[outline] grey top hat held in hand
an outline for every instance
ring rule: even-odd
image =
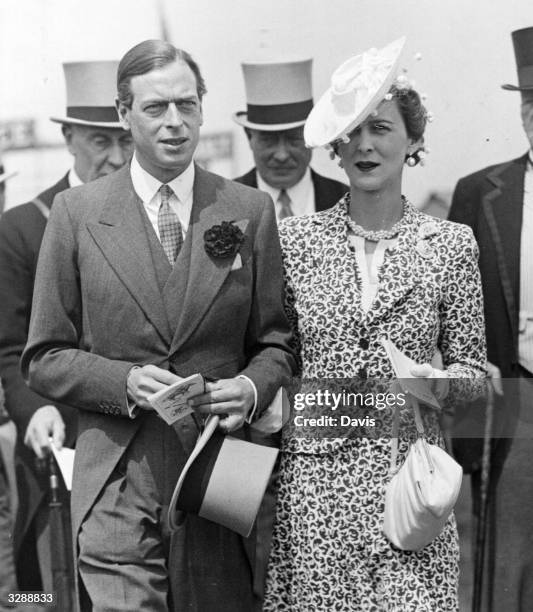
[[[205,427],[181,473],[170,503],[168,516],[171,529],[175,530],[184,522],[187,513],[195,514],[203,518],[222,525],[246,537],[250,534],[254,523],[277,457],[278,449],[253,443],[221,433],[217,428],[219,416],[210,416],[206,423]]]
[[[507,84],[502,85],[502,89],[514,91],[533,91],[533,27],[529,27],[512,32],[512,38],[517,67],[518,81],[518,86]]]
[[[242,67],[244,78],[247,103],[247,111],[241,111],[234,114],[233,118],[235,122],[244,127],[266,131],[275,131],[292,129],[303,125],[313,105],[312,92],[312,59],[308,58],[289,61],[269,61],[243,62]]]
[[[63,63],[66,86],[67,102],[66,115],[62,117],[50,117],[55,122],[98,127],[117,128],[122,128],[114,103],[117,93],[116,81],[118,65],[118,61],[85,61]]]

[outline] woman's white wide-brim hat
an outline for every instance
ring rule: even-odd
[[[308,117],[304,127],[304,137],[307,147],[324,146],[348,134],[370,114],[386,95],[396,78],[401,54],[407,38],[403,37],[378,50],[373,48],[348,60],[336,69],[331,78],[331,85],[317,102]]]

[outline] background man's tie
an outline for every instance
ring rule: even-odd
[[[278,202],[280,203],[281,207],[279,215],[279,220],[289,217],[294,215],[291,205],[291,199],[286,190],[282,189],[278,197]]]
[[[160,235],[160,241],[171,265],[173,265],[180,251],[183,241],[182,226],[177,216],[170,206],[169,200],[174,191],[167,185],[163,184],[159,190],[161,197],[161,202],[158,214],[158,227]]]

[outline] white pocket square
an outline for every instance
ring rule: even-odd
[[[235,271],[240,269],[241,267],[242,269],[242,259],[240,255],[240,253],[237,253],[232,264],[231,271]]]

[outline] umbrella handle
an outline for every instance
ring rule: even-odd
[[[486,385],[487,393],[487,399],[481,468],[480,501],[479,515],[476,528],[476,539],[474,559],[474,582],[472,612],[481,612],[483,576],[485,553],[485,547],[487,527],[487,517],[488,509],[491,462],[491,449],[494,409],[494,391],[491,382],[489,378]]]

